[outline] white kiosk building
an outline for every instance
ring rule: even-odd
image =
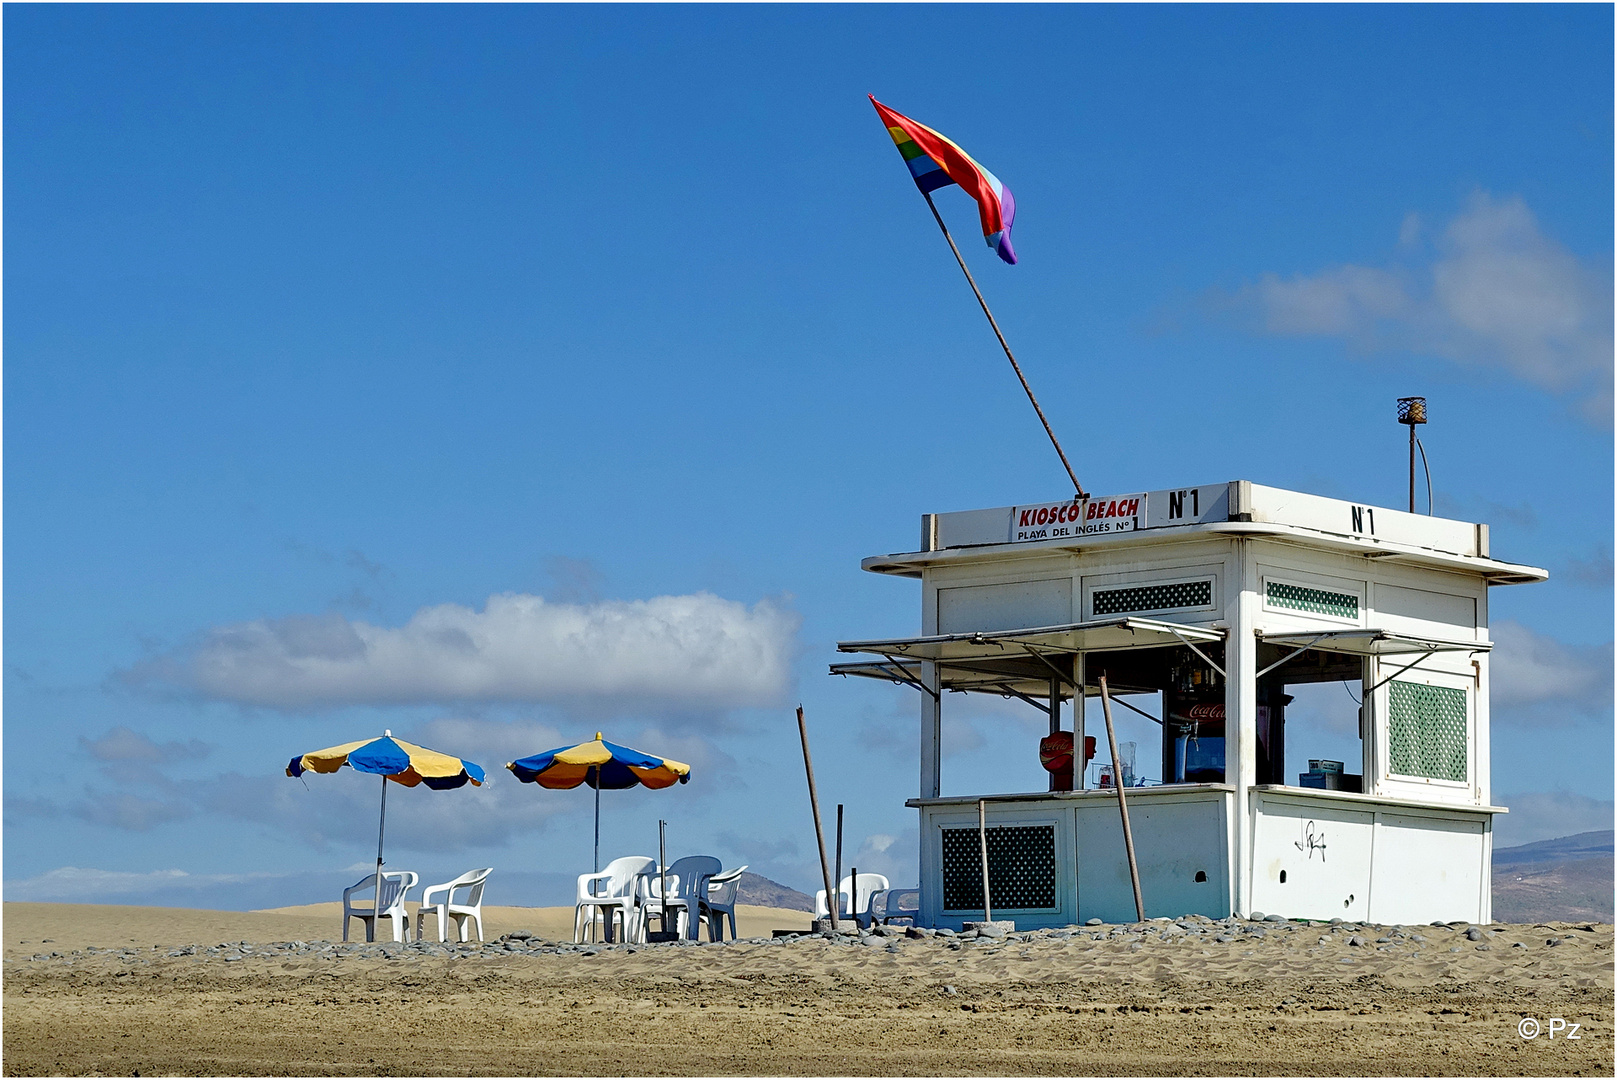
[[[1160,784],[1126,788],[1147,917],[1271,913],[1289,917],[1394,923],[1489,919],[1493,805],[1490,796],[1488,587],[1545,580],[1546,571],[1490,558],[1487,527],[1238,482],[1039,505],[923,515],[920,551],[864,559],[868,571],[921,579],[922,635],[905,639],[843,642],[838,649],[867,658],[831,666],[832,673],[902,682],[920,691],[920,794],[907,804],[920,810],[920,924],[952,928],[983,915],[977,803],[985,799],[993,912],[1027,928],[1136,917],[1115,791],[1103,789],[948,795],[941,791],[941,715],[948,692],[1008,694],[1048,712],[1053,734],[1070,700],[1082,778],[1085,697],[1095,697],[1103,674],[1115,701],[1152,693],[1161,729]],[[1340,680],[1358,691],[1361,760],[1286,772],[1285,715],[1289,685]]]

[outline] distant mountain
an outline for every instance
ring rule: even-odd
[[[1520,923],[1593,921],[1613,922],[1614,830],[1603,830],[1583,833],[1494,851],[1493,912],[1496,921]]]
[[[764,877],[750,872],[744,872],[741,876],[736,901],[742,904],[812,912],[814,908],[813,897]]]
[[[1519,846],[1494,850],[1494,862],[1496,866],[1516,863],[1552,861],[1603,856],[1612,857],[1617,833],[1613,829],[1581,833]]]

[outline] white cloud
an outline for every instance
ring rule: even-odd
[[[1613,828],[1615,802],[1567,792],[1537,792],[1495,796],[1495,802],[1508,808],[1510,813],[1494,818],[1494,845],[1496,849],[1573,835],[1578,833]]]
[[[1612,590],[1614,579],[1614,564],[1609,551],[1599,551],[1594,553],[1587,559],[1572,557],[1567,562],[1564,576],[1581,586],[1606,591]]]
[[[845,859],[845,875],[854,866],[862,873],[878,873],[888,878],[891,886],[897,888],[914,887],[918,879],[918,829],[912,826],[905,829],[900,835],[874,834],[865,837],[858,849]]]
[[[798,615],[767,600],[750,607],[706,593],[590,604],[551,603],[535,595],[503,594],[491,596],[481,611],[453,603],[421,609],[401,628],[377,626],[335,614],[260,620],[213,629],[196,648],[145,663],[123,675],[131,682],[170,686],[214,699],[284,709],[326,705],[490,701],[566,703],[576,706],[637,705],[666,713],[779,704],[787,694]]]
[[[1431,353],[1467,366],[1498,369],[1541,389],[1578,398],[1587,417],[1609,419],[1613,354],[1613,302],[1609,269],[1586,262],[1542,232],[1534,215],[1520,197],[1498,200],[1478,192],[1439,236],[1430,260],[1386,268],[1344,265],[1286,279],[1269,273],[1235,297],[1236,305],[1256,310],[1263,330],[1272,334],[1346,337],[1367,350],[1404,349]],[[1413,249],[1419,238],[1420,219],[1407,215],[1399,233],[1400,247]]]
[[[196,888],[211,884],[242,882],[253,876],[266,877],[275,875],[195,875],[176,869],[141,872],[109,871],[68,866],[51,870],[32,878],[6,882],[5,892],[7,900],[69,902],[146,893],[157,889]]]
[[[172,799],[153,799],[130,793],[86,792],[86,798],[75,804],[70,812],[88,822],[131,831],[148,831],[159,825],[184,819],[193,815],[193,809],[184,801]]]
[[[205,757],[211,752],[211,746],[194,739],[185,743],[171,742],[159,745],[146,736],[121,725],[111,729],[100,738],[93,740],[80,737],[80,746],[98,761],[170,761]]]
[[[1491,703],[1507,717],[1514,714],[1537,726],[1567,724],[1597,711],[1609,714],[1612,707],[1613,651],[1611,645],[1589,646],[1570,645],[1509,620],[1500,620],[1490,628],[1497,648],[1491,659]]]

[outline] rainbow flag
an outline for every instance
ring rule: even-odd
[[[1009,239],[1016,206],[1010,190],[952,141],[934,130],[902,115],[880,103],[871,95],[870,99],[904,158],[919,189],[925,193],[956,183],[977,201],[986,242],[1006,263],[1015,264],[1017,259]]]

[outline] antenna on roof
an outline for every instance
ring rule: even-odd
[[[1398,411],[1398,422],[1409,427],[1409,469],[1408,508],[1410,513],[1416,512],[1416,453],[1418,448],[1425,471],[1428,500],[1428,515],[1433,514],[1433,499],[1429,469],[1423,447],[1416,434],[1416,426],[1427,424],[1426,398],[1417,396],[1397,399]]]

